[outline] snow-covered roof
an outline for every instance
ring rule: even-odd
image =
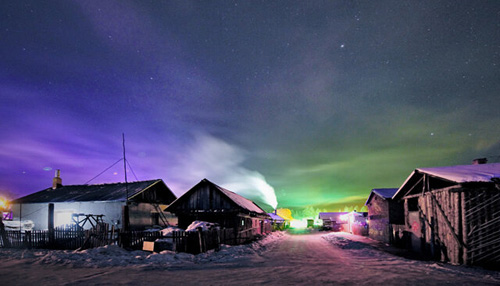
[[[472,182],[489,182],[493,178],[500,178],[500,163],[491,163],[489,164],[466,165],[448,166],[444,167],[422,168],[416,168],[419,172],[442,178],[451,181],[459,183]]]
[[[285,220],[285,219],[278,215],[274,213],[268,213],[268,214],[271,218],[271,219],[275,221],[284,222]]]
[[[423,168],[418,168],[414,170],[394,195],[392,199],[396,199],[400,198],[409,192],[422,178],[424,174],[425,174],[458,184],[462,183],[489,182],[496,178],[500,178],[500,163],[492,163],[488,164],[462,165],[439,167]]]
[[[372,198],[374,194],[375,194],[384,199],[389,199],[393,197],[394,195],[398,190],[398,188],[381,188],[377,189],[372,189],[372,190],[365,204],[366,206]]]
[[[140,181],[135,182],[121,183],[98,184],[90,185],[68,185],[59,187],[55,189],[49,188],[43,190],[14,200],[13,203],[34,203],[57,202],[72,202],[95,201],[125,201],[127,198],[127,190],[129,198],[130,199],[154,185],[162,185],[162,187],[166,189],[165,195],[170,197],[170,201],[175,200],[175,196],[160,178],[156,180]]]

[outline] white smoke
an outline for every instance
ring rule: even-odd
[[[258,200],[274,208],[277,206],[277,198],[273,187],[267,183],[265,178],[260,172],[249,170],[241,165],[245,161],[247,152],[244,150],[212,136],[204,134],[196,134],[194,143],[187,148],[186,157],[183,161],[182,175],[197,180],[205,178],[229,190],[239,194],[251,200]]]

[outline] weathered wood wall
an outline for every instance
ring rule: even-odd
[[[229,200],[221,195],[221,193],[214,190],[207,185],[203,185],[196,190],[186,199],[181,202],[177,205],[176,210],[181,211],[206,210],[229,210],[234,209],[234,207]]]
[[[374,195],[370,202],[367,206],[369,215],[369,237],[386,243],[390,243],[392,239],[391,240],[392,232],[390,227],[389,214],[389,201],[383,199],[376,195]]]
[[[462,211],[461,202],[461,193],[458,187],[451,187],[424,193],[426,194],[418,198],[418,203],[421,225],[422,252],[428,256],[431,256],[450,263],[457,264],[463,263],[464,248],[462,230],[463,226],[461,216]]]
[[[463,215],[464,223],[463,236],[466,237],[467,250],[465,254],[465,260],[467,264],[495,266],[500,266],[500,190],[492,186],[487,187],[477,188],[473,190],[466,188],[463,193],[462,200],[464,207],[464,211]]]

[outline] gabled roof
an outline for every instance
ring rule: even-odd
[[[486,182],[491,182],[495,179],[500,178],[500,163],[489,163],[491,164],[461,165],[440,167],[424,168],[418,168],[414,170],[398,190],[392,199],[400,198],[422,179],[424,174],[452,183],[460,184],[463,183]]]
[[[285,219],[278,215],[274,213],[268,213],[268,214],[271,218],[273,220],[279,222],[284,222],[285,220]]]
[[[185,193],[175,201],[168,207],[165,209],[168,211],[173,210],[180,202],[184,200],[197,190],[199,186],[203,184],[207,184],[213,189],[220,192],[224,197],[228,198],[228,200],[237,206],[242,210],[259,214],[267,215],[267,213],[256,204],[252,201],[241,196],[233,192],[221,187],[206,179],[205,178]]]
[[[127,193],[127,189],[128,189],[129,200],[156,184],[163,184],[170,191],[163,181],[160,179],[155,180],[141,181],[134,182],[122,183],[97,184],[93,185],[72,185],[62,186],[55,189],[49,188],[43,190],[14,200],[12,203],[36,203],[59,202],[73,202],[96,201],[126,201]]]
[[[374,195],[376,195],[385,200],[391,199],[398,190],[397,188],[383,188],[379,189],[372,189],[372,190],[365,204],[366,205],[368,204]]]
[[[449,166],[443,167],[425,168],[421,168],[415,169],[420,172],[428,174],[432,176],[439,177],[451,181],[459,183],[472,182],[490,182],[492,178],[500,178],[500,163],[492,163],[488,164],[466,165]]]

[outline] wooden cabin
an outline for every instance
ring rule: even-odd
[[[272,226],[273,231],[276,230],[284,230],[286,226],[285,223],[285,219],[277,214],[278,213],[268,213],[268,214],[270,218],[270,222]]]
[[[500,163],[490,164],[464,165],[432,168],[419,168],[413,171],[392,199],[404,201],[405,223],[405,231],[409,239],[408,244],[415,251],[437,259],[455,264],[494,265],[499,266],[500,262]]]
[[[15,221],[24,222],[28,221],[33,223],[33,230],[44,230],[49,228],[49,218],[52,217],[53,227],[68,226],[78,224],[85,229],[89,229],[99,221],[120,228],[127,226],[131,230],[140,230],[155,225],[165,225],[167,219],[171,223],[177,223],[173,215],[162,212],[162,208],[174,201],[176,197],[173,193],[161,179],[135,182],[86,185],[71,185],[63,186],[58,171],[51,187],[17,199],[11,202],[13,221],[16,226]],[[124,209],[125,205],[129,210],[124,218]]]
[[[240,236],[251,237],[269,232],[271,230],[270,219],[266,212],[253,202],[237,194],[215,184],[205,178],[166,208],[166,211],[173,213],[178,217],[178,227],[184,229],[195,220],[216,223],[222,228],[234,229]]]
[[[397,244],[399,237],[396,232],[399,227],[397,226],[404,224],[404,207],[402,202],[392,200],[392,198],[398,190],[397,188],[384,188],[382,189],[372,189],[370,194],[365,204],[368,209],[369,233],[369,237],[386,243],[392,243]],[[392,226],[397,225],[396,228]]]

